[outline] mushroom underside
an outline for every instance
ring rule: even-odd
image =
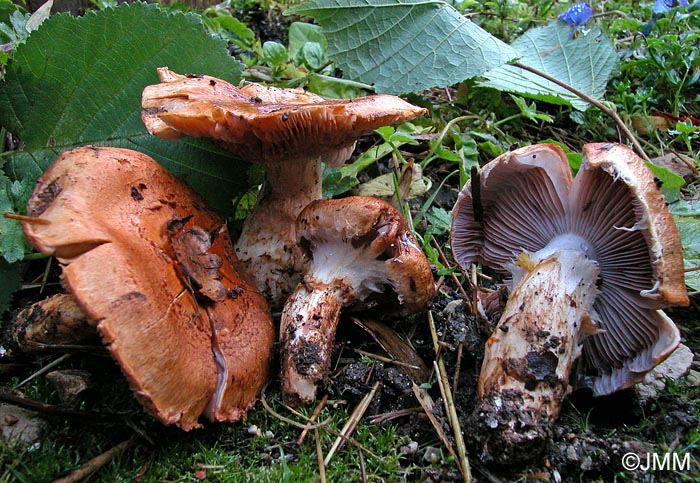
[[[401,215],[389,204],[377,198],[349,197],[336,200],[317,200],[303,210],[296,223],[298,241],[311,260],[306,274],[285,305],[283,312],[280,331],[283,395],[286,403],[295,406],[308,404],[314,400],[317,384],[325,379],[328,374],[335,333],[342,309],[376,294],[397,299],[403,312],[410,313],[422,310],[435,293],[429,264],[410,233]]]
[[[520,253],[535,253],[561,234],[572,234],[586,241],[588,256],[597,262],[600,272],[597,284],[600,293],[593,306],[602,330],[584,341],[583,356],[577,365],[577,384],[589,386],[600,396],[632,385],[671,352],[675,340],[665,316],[656,312],[669,303],[683,303],[683,299],[666,302],[658,286],[668,280],[660,260],[660,249],[652,240],[658,230],[648,215],[648,200],[639,193],[639,188],[615,172],[616,167],[590,166],[585,160],[575,179],[569,182],[561,172],[569,167],[563,152],[548,147],[534,146],[525,154],[511,154],[508,162],[495,163],[482,178],[479,202],[475,204],[469,188],[464,191],[453,215],[453,249],[459,264],[481,263],[504,275],[510,273],[513,262]],[[680,249],[665,248],[664,256],[671,259],[680,257]],[[654,183],[655,196],[661,199],[663,195]],[[527,158],[528,164],[519,163],[519,158]],[[480,206],[481,213],[475,213],[475,206]],[[644,183],[653,182],[650,174]],[[510,177],[511,169],[519,174]],[[672,222],[669,231],[676,231]]]
[[[453,212],[452,248],[456,259],[463,267],[479,262],[511,277],[512,293],[494,334],[489,338],[479,386],[480,404],[473,414],[484,429],[485,454],[497,459],[528,458],[541,447],[551,422],[557,418],[561,401],[572,385],[590,387],[597,396],[632,386],[673,351],[679,342],[679,331],[661,309],[670,304],[688,304],[682,277],[681,243],[658,186],[643,162],[624,146],[606,143],[585,146],[582,165],[576,177],[572,179],[566,156],[558,147],[546,145],[531,146],[501,156],[484,167],[475,181],[463,190]],[[549,259],[562,268],[574,253],[576,270],[554,270],[543,265]],[[574,293],[571,288],[584,291],[578,299],[561,300],[562,294]],[[551,336],[559,349],[544,351],[538,344],[553,344]],[[556,374],[556,379],[540,378],[543,366],[549,375]],[[544,342],[531,340],[536,333],[546,336]],[[549,281],[533,282],[546,273]],[[559,282],[547,289],[552,279]]]

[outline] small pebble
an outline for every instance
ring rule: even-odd
[[[439,462],[441,457],[439,449],[434,447],[427,447],[424,454],[423,459],[429,463],[433,464]]]
[[[406,456],[412,455],[416,453],[418,449],[418,443],[414,441],[410,441],[408,444],[401,447],[400,450],[401,455]]]

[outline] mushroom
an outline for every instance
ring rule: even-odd
[[[348,100],[328,100],[300,89],[284,89],[251,84],[238,88],[224,81],[206,75],[186,76],[178,75],[165,68],[158,68],[161,83],[146,87],[142,95],[143,120],[149,132],[159,137],[171,139],[187,135],[210,138],[217,141],[222,148],[247,161],[264,164],[266,168],[266,181],[253,211],[246,220],[236,246],[239,258],[249,271],[257,286],[275,306],[281,305],[300,279],[306,261],[294,241],[293,225],[299,212],[310,202],[321,197],[321,160],[331,165],[341,164],[352,155],[356,139],[379,127],[412,119],[427,112],[394,96],[380,95]]]
[[[679,342],[679,330],[661,309],[670,305],[687,305],[680,237],[664,201],[660,184],[641,160],[626,146],[609,143],[584,145],[582,166],[573,180],[566,155],[559,147],[547,144],[530,146],[503,154],[483,167],[462,190],[452,213],[452,248],[455,259],[463,268],[478,262],[512,278],[510,297],[497,326],[486,345],[478,389],[480,401],[474,414],[485,442],[484,457],[509,462],[530,458],[543,444],[572,385],[589,387],[597,397],[630,387],[673,351]]]
[[[236,257],[225,224],[205,206],[201,198],[146,155],[126,149],[83,147],[62,153],[38,181],[29,202],[23,228],[30,243],[44,254],[55,255],[62,266],[62,282],[103,338],[143,406],[165,424],[176,424],[186,430],[200,426],[197,419],[203,413],[213,421],[235,421],[246,415],[267,379],[274,336],[273,322],[264,298],[252,285],[238,274]]]
[[[327,377],[336,329],[342,309],[357,302],[366,301],[373,294],[384,294],[389,287],[390,294],[397,299],[402,313],[407,314],[421,311],[436,293],[429,262],[416,242],[401,214],[390,204],[380,199],[367,197],[349,197],[341,199],[318,200],[310,203],[300,214],[296,223],[297,242],[311,260],[306,274],[287,301],[283,310],[280,330],[282,370],[282,389],[285,403],[294,406],[311,403],[315,397],[317,383]]]
[[[17,350],[24,353],[47,351],[64,348],[65,346],[92,342],[97,339],[94,328],[90,326],[84,312],[70,294],[58,293],[43,300],[38,301],[15,313],[7,327],[3,329],[5,333],[4,343],[0,348],[2,356],[11,355]]]

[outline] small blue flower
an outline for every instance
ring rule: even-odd
[[[650,34],[657,20],[662,17],[673,8],[678,7],[683,7],[688,5],[688,0],[656,0],[652,7],[652,17],[641,33],[646,37]]]
[[[583,26],[591,17],[593,10],[586,2],[581,2],[573,5],[568,9],[559,15],[559,19],[567,23],[576,29]]]
[[[672,8],[679,6],[688,6],[688,0],[656,0],[653,5],[652,10],[653,14],[662,14],[668,12]]]

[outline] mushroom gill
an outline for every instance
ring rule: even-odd
[[[282,316],[280,334],[283,398],[288,405],[296,406],[311,403],[315,397],[317,384],[327,378],[337,325],[343,309],[375,295],[397,300],[402,313],[409,314],[422,310],[435,294],[434,281],[428,260],[420,249],[401,214],[390,204],[377,198],[355,196],[341,199],[317,200],[308,205],[300,214],[296,223],[296,231],[299,244],[308,254],[311,261],[302,281],[297,286],[285,304]]]

